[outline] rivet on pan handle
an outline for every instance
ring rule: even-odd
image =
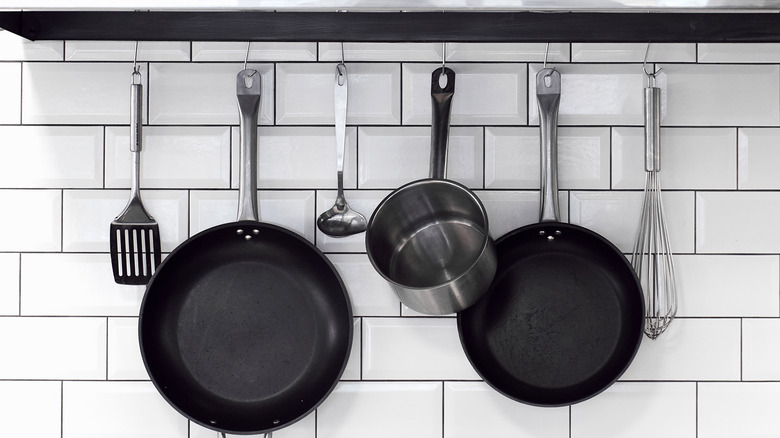
[[[541,187],[540,222],[560,222],[557,173],[557,134],[558,112],[560,102],[561,82],[561,77],[559,72],[553,68],[545,68],[536,73],[536,92],[540,118],[541,142]]]
[[[446,179],[447,160],[448,138],[452,100],[454,94],[455,80],[455,75],[454,71],[446,67],[436,68],[432,74],[431,87],[432,106],[431,147],[430,166],[429,177],[437,179]],[[446,83],[443,88],[440,84],[440,79],[443,74],[446,78]]]

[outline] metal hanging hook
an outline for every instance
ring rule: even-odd
[[[442,53],[443,51],[442,60],[442,74],[444,74],[444,71],[446,67],[446,63],[447,51],[446,42],[443,42],[442,45]]]
[[[547,64],[549,49],[550,43],[548,42],[547,41],[546,45],[543,63],[543,69],[545,69],[547,68]]]
[[[131,75],[132,79],[132,84],[140,84],[140,79],[141,75],[140,71],[140,67],[137,62],[138,58],[138,50],[139,42],[136,40],[135,45],[133,63],[133,71]]]
[[[651,72],[648,72],[647,67],[648,62],[648,58],[651,42],[648,42],[645,53],[642,67],[644,72],[648,79],[648,84],[651,88],[655,86],[655,82],[656,76],[662,69],[655,70]]]
[[[244,70],[248,69],[247,68],[248,60],[251,46],[251,42],[252,41],[248,42],[243,67]]]
[[[346,67],[344,63],[345,58],[344,53],[344,44],[345,43],[341,42],[341,62],[337,66],[337,82],[339,86],[343,86],[346,82]]]

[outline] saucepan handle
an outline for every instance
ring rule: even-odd
[[[431,88],[432,106],[431,143],[430,168],[429,178],[442,179],[446,178],[447,156],[450,118],[451,112],[452,98],[454,94],[455,80],[455,75],[454,71],[446,67],[436,68],[432,74]],[[442,88],[440,80],[443,80],[442,76],[446,77],[446,83]]]

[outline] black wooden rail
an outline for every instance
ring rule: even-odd
[[[30,40],[128,40],[151,41],[315,41],[324,42],[351,41],[378,42],[713,42],[780,42],[780,12],[528,12],[459,11],[443,12],[273,12],[251,11],[211,12],[197,11],[0,11],[0,27]]]

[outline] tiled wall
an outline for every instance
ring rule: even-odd
[[[261,218],[299,232],[329,255],[347,284],[355,312],[355,345],[343,380],[316,413],[275,435],[281,438],[372,438],[547,437],[551,438],[664,437],[696,438],[780,436],[780,121],[780,45],[657,44],[649,51],[663,89],[663,179],[668,222],[677,260],[680,288],[679,318],[658,341],[644,340],[636,359],[621,380],[600,396],[572,407],[534,408],[505,399],[480,381],[461,351],[454,317],[422,317],[404,308],[367,261],[362,235],[336,240],[317,231],[314,218],[333,204],[336,188],[332,95],[335,62],[342,56],[338,43],[253,43],[249,64],[261,72],[264,83],[259,132]],[[109,223],[127,202],[129,178],[128,124],[133,42],[22,42],[0,31],[0,373],[1,435],[46,438],[105,437],[216,438],[216,433],[187,422],[161,399],[146,376],[139,354],[135,328],[143,288],[113,284],[107,244]],[[143,176],[145,202],[160,224],[165,252],[194,233],[234,218],[237,200],[237,115],[234,84],[244,56],[246,43],[142,42],[139,55],[145,85]],[[602,233],[624,251],[630,252],[642,197],[642,101],[644,44],[570,44],[552,44],[549,59],[562,73],[563,89],[560,112],[560,182],[564,218]],[[488,207],[494,237],[536,220],[538,213],[538,114],[530,85],[544,55],[544,44],[451,44],[447,46],[448,63],[458,74],[452,120],[449,176],[473,188]],[[392,188],[427,175],[430,113],[429,79],[442,57],[441,44],[345,44],[350,85],[346,182],[351,206],[368,215]]]

